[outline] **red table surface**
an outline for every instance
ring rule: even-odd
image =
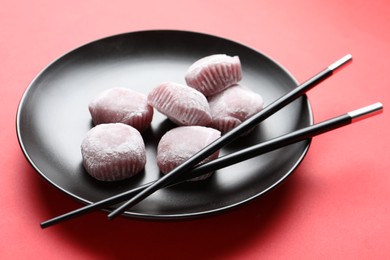
[[[216,216],[191,221],[157,222],[120,218],[110,222],[101,211],[43,230],[39,226],[40,222],[77,208],[81,205],[50,185],[39,176],[26,160],[18,144],[15,128],[16,111],[21,96],[33,78],[49,63],[64,53],[93,40],[120,33],[152,29],[174,29],[196,31],[228,38],[252,47],[275,59],[286,68],[301,82],[348,53],[353,55],[353,63],[308,93],[316,122],[377,102],[382,102],[385,108],[389,104],[390,74],[390,3],[383,1],[348,0],[308,1],[228,1],[224,0],[150,1],[2,1],[0,12],[0,81],[2,90],[0,115],[1,175],[0,259],[156,259],[390,259],[390,197],[389,118],[386,112],[380,115],[315,138],[305,159],[292,176],[278,189],[238,209]]]

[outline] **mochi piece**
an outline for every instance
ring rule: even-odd
[[[115,181],[130,178],[143,170],[146,163],[146,154],[145,145],[141,135],[138,130],[128,125],[121,123],[111,123],[109,124],[101,124],[96,126],[88,131],[81,145],[81,150],[83,161],[83,165],[87,172],[93,177],[102,181]]]
[[[119,87],[108,89],[102,92],[89,103],[89,110],[92,117],[92,121],[96,125],[104,123],[123,123],[132,126],[141,132],[145,131],[150,126],[153,116],[153,108],[147,102],[147,96],[134,90]]]
[[[211,126],[219,130],[223,133],[225,133],[237,126],[250,117],[263,109],[264,103],[262,96],[254,92],[250,89],[240,84],[236,84],[221,92],[208,98],[210,109],[212,116],[212,121]]]
[[[207,99],[203,94],[196,90],[185,85],[173,82],[165,82],[154,88],[149,94],[147,99],[150,105],[157,109],[160,112],[165,115],[172,121],[178,125],[183,126],[198,125],[205,126],[211,123],[211,115]]]
[[[161,172],[165,174],[169,172],[184,162],[192,156],[221,136],[220,131],[209,127],[199,126],[182,126],[172,129],[163,135],[157,147],[157,164]],[[218,158],[219,154],[218,150],[201,162],[204,163],[212,160]],[[193,181],[203,180],[211,176],[212,172],[190,179]]]
[[[187,84],[207,96],[213,95],[220,92],[228,87],[233,84],[239,82],[242,78],[242,70],[240,60],[238,56],[230,56],[223,54],[215,54],[203,58],[197,61],[191,65],[186,73],[185,78]]]

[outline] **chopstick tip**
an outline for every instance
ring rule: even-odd
[[[344,56],[343,59],[350,60],[352,59],[352,54],[348,54]]]
[[[329,70],[334,71],[341,67],[343,65],[351,61],[352,59],[352,55],[350,54],[348,54],[346,55],[332,64],[328,67]]]
[[[352,122],[356,122],[381,113],[383,112],[383,105],[381,102],[377,102],[368,106],[349,112],[348,115],[352,118]]]
[[[107,215],[107,219],[109,220],[113,220],[116,216],[115,211],[112,212]]]
[[[52,222],[51,224],[51,221],[45,221],[41,223],[40,224],[41,229],[44,229],[50,226],[51,226]]]

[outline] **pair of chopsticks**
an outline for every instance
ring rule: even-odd
[[[53,225],[88,213],[99,209],[103,209],[121,202],[127,201],[107,215],[109,219],[113,219],[138,203],[159,189],[181,183],[187,180],[204,174],[208,172],[217,170],[280,148],[321,134],[341,127],[379,113],[383,110],[383,106],[379,102],[304,128],[298,130],[293,132],[221,157],[210,162],[194,167],[202,160],[236,139],[244,133],[287,105],[330,76],[340,67],[352,60],[352,55],[347,55],[342,58],[283,96],[278,99],[253,116],[222,136],[218,139],[198,152],[169,173],[157,180],[98,202],[91,204],[41,223],[41,227],[45,228]]]

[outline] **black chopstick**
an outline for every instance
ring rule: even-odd
[[[376,114],[382,111],[383,107],[381,103],[377,103],[342,115],[304,128],[276,138],[270,140],[224,156],[207,163],[201,165],[194,168],[185,174],[176,179],[171,185],[175,185],[183,182],[195,177],[200,176],[206,173],[218,170],[243,161],[260,155],[303,140],[322,134]],[[111,206],[129,198],[130,197],[145,189],[157,181],[154,181],[109,198],[67,213],[41,223],[41,227],[45,228],[88,213],[98,209],[102,209],[106,207]]]
[[[334,71],[352,59],[352,55],[348,54],[339,60],[335,62],[323,70],[313,77],[275,101],[266,107],[261,111],[245,121],[216,140],[198,152],[183,163],[151,185],[136,195],[109,214],[107,218],[112,219],[138,203],[159,189],[167,185],[186,172],[216,151],[233,141],[247,131],[251,129],[264,120],[285,106],[304,94],[309,90],[324,80],[332,75]]]
[[[185,180],[210,172],[218,170],[229,166],[252,158],[260,155],[307,139],[336,129],[350,124],[380,113],[383,111],[383,105],[379,102],[373,104],[324,121],[295,131],[272,139],[250,147],[241,150],[218,158],[209,162],[196,167],[187,173],[185,175]],[[190,176],[186,175],[190,173]]]

